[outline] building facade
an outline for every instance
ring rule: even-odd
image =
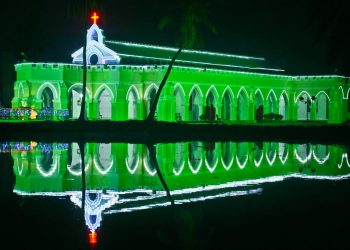
[[[295,76],[285,75],[284,70],[271,67],[264,58],[242,56],[191,50],[183,50],[177,59],[161,95],[157,108],[157,120],[192,122],[196,121],[217,120],[227,123],[253,123],[264,120],[277,120],[282,123],[300,121],[315,121],[332,124],[347,122],[350,117],[349,95],[350,91],[347,77],[333,75],[321,76]],[[102,30],[94,23],[87,32],[87,60],[86,119],[91,120],[112,120],[116,121],[145,119],[171,59],[178,49],[173,48],[115,41],[105,41]],[[82,97],[83,49],[81,48],[72,54],[72,64],[58,63],[23,63],[15,65],[17,77],[14,87],[14,97],[12,101],[12,108],[30,108],[39,111],[45,109],[56,112],[66,111],[71,120],[79,117]],[[53,114],[50,119],[60,119]]]

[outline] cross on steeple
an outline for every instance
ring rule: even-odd
[[[98,23],[97,22],[97,19],[99,19],[99,16],[95,13],[97,12],[93,12],[93,16],[92,14],[91,19],[92,19],[94,24]]]

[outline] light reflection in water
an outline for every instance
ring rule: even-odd
[[[251,195],[264,191],[260,185],[264,183],[282,181],[288,178],[297,178],[339,180],[350,177],[350,168],[348,154],[345,148],[335,146],[306,144],[296,145],[272,142],[259,142],[255,143],[241,142],[202,142],[195,141],[170,144],[156,144],[157,160],[161,171],[176,204],[180,204],[242,195]],[[157,207],[170,205],[147,148],[143,145],[119,143],[87,143],[85,147],[86,194],[85,213],[86,224],[93,233],[101,226],[102,214],[129,212]],[[14,161],[14,170],[16,177],[15,192],[20,195],[31,196],[69,196],[71,201],[78,206],[82,207],[81,184],[81,174],[82,162],[79,148],[77,143],[64,144],[60,143],[45,144],[32,142],[30,143],[1,143],[0,148],[0,153],[10,153]]]

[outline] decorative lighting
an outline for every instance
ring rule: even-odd
[[[96,244],[97,242],[97,233],[93,231],[89,233],[89,243],[92,244]]]
[[[93,12],[92,16],[90,17],[93,21],[93,24],[96,24],[97,23],[97,19],[99,19],[99,17],[96,12]]]

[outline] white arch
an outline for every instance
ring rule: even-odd
[[[96,47],[90,46],[87,51],[86,60],[88,65],[91,65],[90,60],[91,56],[95,54],[96,56],[97,54],[98,59],[97,64],[103,64],[103,55],[100,50],[99,51]],[[93,64],[92,66],[94,66]]]
[[[278,100],[276,95],[273,89],[270,89],[270,90],[267,95],[266,99],[268,99],[268,97],[269,97],[272,92],[274,96],[276,101]]]
[[[270,159],[267,152],[266,152],[265,156],[267,161],[270,166],[272,166],[275,161],[277,155],[276,148],[274,151],[272,160],[270,160]]]
[[[54,99],[58,99],[59,96],[57,91],[55,87],[52,83],[48,82],[46,82],[42,85],[41,85],[37,92],[37,99],[40,99],[40,97],[43,91],[46,87],[49,87],[52,92],[54,96]]]
[[[279,154],[279,158],[282,164],[283,165],[284,165],[288,158],[289,153],[288,148],[285,147],[289,147],[288,146],[285,142],[284,145],[285,143],[284,148],[286,149],[286,153],[287,152],[285,157],[283,159],[283,152],[280,151],[280,147],[281,149],[280,144],[282,143],[279,143],[278,146],[279,152],[278,150]]]
[[[315,150],[312,150],[312,154],[315,161],[319,163],[321,165],[325,163],[329,158],[330,157],[330,153],[328,152],[327,156],[323,159],[322,160],[316,156],[315,152],[313,151]]]
[[[304,93],[308,96],[308,99],[309,97],[311,101],[311,95],[306,91],[304,90],[300,92],[297,96],[294,101],[295,101],[295,103],[298,101],[300,96]]]
[[[22,90],[22,95],[23,93],[22,97],[24,97],[24,88],[22,82],[20,82],[18,88],[18,97],[22,96],[20,94],[20,90]]]
[[[347,153],[343,153],[342,156],[341,163],[338,163],[338,168],[340,169],[342,167],[344,159],[346,162],[348,167],[350,167],[350,164],[348,158],[348,154]]]
[[[136,166],[133,170],[129,165],[128,160],[126,157],[125,161],[127,168],[130,174],[134,174],[138,167],[140,162],[140,158],[139,155],[137,155]]]
[[[338,90],[341,89],[343,99],[348,99],[348,94],[350,90],[350,88],[348,89],[346,97],[344,91],[344,90],[342,86],[341,85],[338,89]]]
[[[323,91],[319,91],[316,95],[315,97],[316,97],[321,94],[323,94],[321,93],[325,94],[328,99],[329,102],[330,100],[330,98],[325,91],[321,90]]]
[[[154,171],[151,171],[151,169],[148,163],[146,155],[143,159],[143,161],[145,169],[149,175],[150,174],[152,176],[154,176],[157,172],[155,168]]]
[[[284,99],[283,94],[284,93],[286,97],[288,102],[289,102],[289,98],[287,93],[286,90],[283,90],[280,95],[279,100],[282,96]]]
[[[262,96],[262,101],[264,101],[264,97],[262,92],[259,87],[255,92],[254,94],[256,97],[256,95],[259,91],[261,98]]]
[[[185,160],[183,160],[183,161],[179,170],[180,171],[176,171],[173,167],[173,173],[177,176],[179,176],[184,168],[185,164]]]
[[[197,89],[201,96],[202,98],[203,96],[203,94],[200,88],[196,83],[191,89],[189,93],[189,96],[191,96],[193,90],[194,92],[195,87]]]
[[[41,165],[38,161],[38,157],[36,157],[36,164],[37,168],[41,175],[45,177],[49,177],[53,175],[57,168],[58,162],[57,156],[56,156],[54,157],[53,158],[53,162],[50,166],[52,167],[48,173],[46,173],[42,170]]]
[[[304,164],[309,160],[311,159],[312,154],[312,150],[310,150],[309,155],[304,159],[301,158],[297,152],[297,151],[295,148],[294,153],[295,155],[297,160],[301,163]]]
[[[154,88],[157,92],[158,90],[158,86],[154,83],[153,83],[149,86],[148,86],[144,94],[144,99],[147,99],[148,96],[150,91]]]
[[[202,158],[201,156],[200,161],[198,167],[198,169],[193,169],[193,167],[190,161],[190,159],[188,159],[188,163],[191,171],[193,174],[197,174],[199,171],[201,167],[202,163]]]
[[[218,92],[214,85],[211,85],[206,93],[206,99],[211,91],[212,91],[214,95],[214,97],[218,100],[216,100],[218,103],[219,96]],[[212,90],[213,88],[213,92]]]
[[[185,94],[185,92],[181,84],[182,83],[176,83],[174,87],[174,91],[177,89],[179,89],[182,93],[183,96],[187,96]]]
[[[226,86],[226,87],[223,92],[222,96],[222,100],[223,99],[227,91],[229,94],[229,96],[230,94],[233,102],[234,96],[233,92],[230,86]]]
[[[249,102],[249,95],[245,88],[243,87],[241,87],[238,92],[237,95],[237,99],[239,96],[241,91],[244,90],[246,96]]]
[[[77,83],[73,84],[73,85],[69,87],[68,92],[68,93],[78,86],[84,87],[83,86],[83,84],[81,83]],[[88,93],[90,100],[92,99],[92,95],[90,90],[87,86],[86,88],[86,93]]]
[[[246,158],[243,164],[241,164],[238,158],[239,157],[236,157],[236,161],[240,169],[243,169],[246,165],[248,161],[248,155],[246,155]]]
[[[94,157],[93,162],[94,160],[94,164],[96,168],[99,172],[100,174],[104,175],[108,173],[112,167],[114,163],[114,162],[113,158],[111,162],[104,171],[102,168],[103,168],[96,159],[96,157]]]
[[[221,157],[221,162],[224,168],[228,171],[231,167],[233,163],[235,157],[233,156],[230,161],[228,165],[226,165],[223,159],[223,157]]]
[[[207,156],[205,159],[205,163],[207,167],[210,172],[210,173],[214,173],[213,172],[215,169],[218,163],[218,158],[217,156],[213,167],[210,167],[209,163],[207,161]]]
[[[101,92],[105,89],[108,91],[112,98],[113,99],[115,98],[113,93],[111,89],[110,90],[110,86],[109,88],[105,83],[101,85],[96,91],[94,97],[95,100]]]
[[[126,96],[126,100],[128,100],[129,95],[132,90],[134,90],[134,92],[135,92],[137,96],[137,100],[140,100],[141,98],[139,93],[137,89],[134,85],[131,85],[128,90]]]
[[[256,167],[259,167],[263,159],[264,154],[262,153],[260,158],[257,162],[255,158],[254,160],[254,163]]]

